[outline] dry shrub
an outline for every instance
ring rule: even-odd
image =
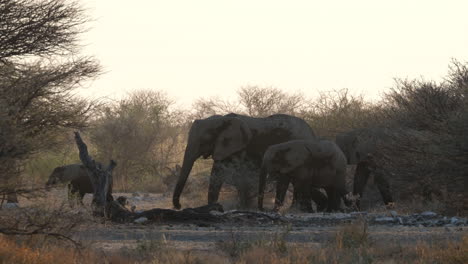
[[[368,230],[368,226],[367,222],[365,218],[362,218],[357,220],[350,224],[345,225],[338,230],[335,237],[335,245],[334,245],[337,249],[365,247],[369,245]]]
[[[450,241],[445,245],[441,245],[437,244],[433,245],[422,243],[416,246],[413,250],[415,251],[419,258],[415,263],[457,263],[461,264],[464,263],[468,263],[468,235],[464,235],[461,242],[456,242]]]
[[[227,259],[217,256],[205,256],[202,254],[196,254],[191,251],[183,251],[183,252],[176,250],[170,250],[151,259],[150,263],[155,264],[200,264],[204,263],[209,264],[213,263],[214,264],[229,263]]]
[[[234,263],[269,263],[278,264],[301,263],[410,263],[467,263],[468,259],[468,234],[465,234],[460,241],[442,241],[436,242],[424,241],[420,241],[414,245],[403,245],[392,242],[383,244],[381,243],[373,243],[370,239],[365,220],[360,219],[352,223],[342,226],[337,231],[334,238],[329,243],[325,244],[320,248],[302,247],[294,247],[285,243],[286,250],[281,251],[271,243],[257,243],[247,248]]]
[[[104,107],[97,113],[97,117],[92,123],[93,127],[89,130],[90,140],[96,149],[97,160],[115,159],[119,164],[114,171],[114,184],[115,188],[123,191],[138,190],[163,192],[164,188],[162,181],[164,171],[166,167],[173,166],[182,155],[185,138],[186,125],[184,115],[181,111],[173,109],[174,102],[163,92],[144,90],[140,90],[132,93],[126,98],[114,103],[110,103]]]
[[[366,101],[362,95],[352,95],[347,89],[343,89],[320,93],[318,97],[311,102],[307,108],[303,110],[300,116],[304,118],[311,126],[318,136],[333,139],[337,133],[375,125],[380,119],[375,117],[379,114],[379,107],[376,105]]]
[[[440,213],[466,215],[466,209],[463,201],[464,197],[466,181],[465,173],[468,168],[468,164],[465,158],[468,153],[468,141],[466,136],[468,132],[468,66],[453,60],[447,78],[442,82],[414,81],[400,80],[392,91],[385,95],[382,107],[388,125],[392,131],[391,137],[382,145],[382,152],[386,168],[392,175],[392,183],[398,199],[410,201],[420,199],[426,202],[438,201],[444,204],[446,208]]]
[[[27,243],[29,245],[59,245],[71,247],[81,247],[82,245],[77,241],[72,238],[75,233],[83,224],[94,222],[89,212],[82,208],[71,209],[68,204],[53,202],[51,204],[49,199],[43,200],[44,197],[36,197],[37,201],[28,205],[28,207],[4,210],[0,210],[0,234],[9,235],[16,238],[17,242]],[[27,202],[21,201],[23,205]]]
[[[188,264],[195,263],[226,263],[226,259],[219,256],[205,253],[198,253],[191,251],[183,251],[176,249],[169,243],[163,235],[160,239],[144,240],[137,241],[136,247],[132,249],[125,249],[116,254],[125,259],[131,260],[132,263],[173,264],[184,263]]]
[[[277,232],[271,237],[266,238],[262,238],[251,240],[241,239],[239,235],[233,230],[231,230],[230,235],[230,239],[226,241],[220,241],[216,244],[216,248],[227,254],[227,255],[233,259],[239,259],[246,254],[248,254],[253,249],[257,250],[258,249],[275,252],[278,254],[286,255],[289,249],[286,242],[286,237],[289,233],[292,227],[288,226],[285,226]]]
[[[310,263],[310,257],[311,251],[310,249],[298,248],[291,249],[288,254],[279,254],[274,248],[266,247],[258,247],[250,250],[243,254],[240,260],[235,263],[242,264],[278,264],[301,263]]]

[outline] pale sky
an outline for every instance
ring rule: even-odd
[[[92,83],[83,93],[90,96],[106,96],[117,98],[135,89],[152,89],[165,91],[170,97],[183,104],[188,104],[198,97],[218,96],[222,98],[233,98],[238,88],[248,85],[270,86],[293,92],[301,91],[307,96],[313,97],[320,91],[347,88],[354,93],[373,98],[393,86],[393,78],[420,78],[440,80],[447,72],[451,57],[463,61],[468,61],[468,1],[432,0],[353,1],[349,0],[336,1],[212,0],[163,1],[147,0],[81,0],[93,21],[88,26],[92,29],[83,36],[84,54],[95,56],[101,63],[106,73]]]

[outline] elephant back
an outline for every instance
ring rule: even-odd
[[[85,167],[83,165],[79,164],[69,164],[71,165],[67,165],[59,167],[54,170],[53,175],[55,174],[55,175],[61,183],[68,183],[74,180],[84,177],[88,177],[87,171]]]
[[[310,140],[304,142],[304,146],[308,152],[311,158],[316,159],[327,159],[331,158],[335,155],[336,151],[334,143],[328,140]]]

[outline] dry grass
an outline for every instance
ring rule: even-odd
[[[216,250],[208,252],[204,251],[187,251],[176,249],[163,238],[159,240],[140,241],[134,249],[122,250],[116,253],[105,255],[89,249],[79,251],[73,248],[54,245],[33,244],[32,242],[24,242],[20,243],[8,237],[0,236],[0,263],[153,263],[157,264],[162,263],[231,263],[242,264],[259,263],[278,264],[301,263],[419,263],[468,263],[468,234],[464,235],[461,241],[436,242],[424,241],[411,245],[403,245],[396,243],[379,244],[369,238],[365,221],[357,221],[351,224],[345,225],[337,230],[335,237],[321,247],[300,247],[289,244],[284,240],[288,230],[279,233],[272,240],[242,241],[236,240],[225,242],[223,247],[218,246]],[[235,254],[230,253],[234,248]]]
[[[19,243],[13,240],[12,238],[4,236],[0,236],[0,263],[31,264],[38,264],[61,263],[65,264],[88,263],[131,263],[131,260],[123,258],[119,256],[106,256],[102,254],[99,254],[91,250],[78,250],[74,248],[67,248],[62,246],[46,245],[40,246],[28,245],[31,243]]]
[[[372,242],[368,236],[366,223],[363,221],[357,221],[338,230],[333,241],[332,239],[329,244],[317,249],[311,248],[292,247],[288,246],[284,251],[280,251],[276,248],[265,244],[257,247],[253,247],[243,253],[235,263],[261,263],[278,264],[301,263],[412,263],[468,263],[468,234],[464,235],[461,241],[448,241],[445,243],[433,243],[426,241],[421,241],[415,245],[407,245],[403,246],[396,243],[381,245]]]

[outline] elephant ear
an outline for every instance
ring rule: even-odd
[[[223,128],[216,139],[215,144],[214,150],[212,156],[213,160],[217,161],[225,159],[233,154],[246,148],[250,141],[252,137],[251,132],[246,123],[238,118],[226,118],[223,122]]]

